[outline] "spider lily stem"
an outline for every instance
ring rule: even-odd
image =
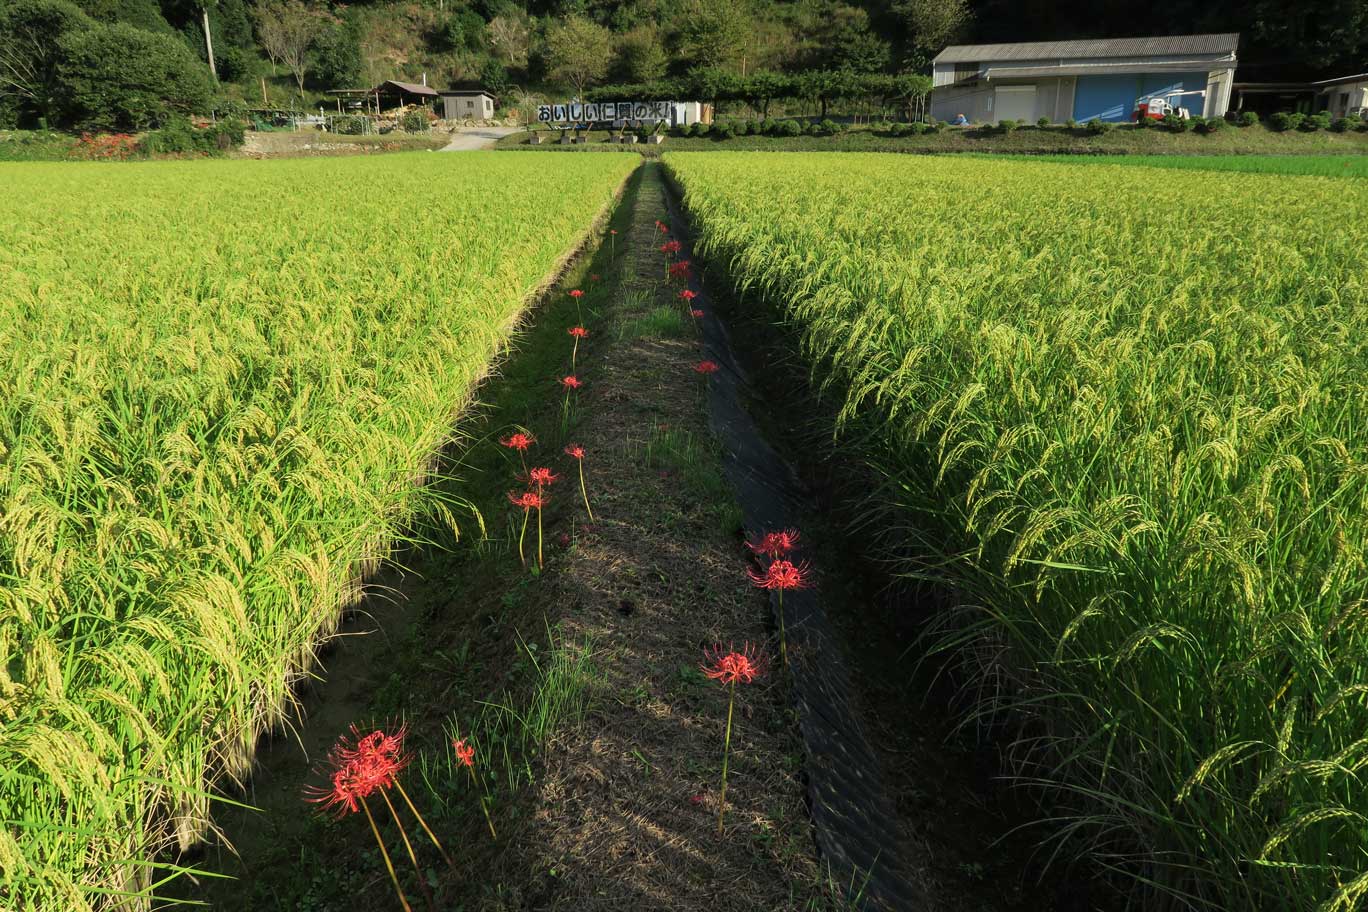
[[[396,779],[395,784],[408,807],[432,842],[449,866],[455,868],[453,861],[430,828],[421,814],[413,803],[400,783]]]
[[[587,489],[585,483],[582,458],[581,460],[577,460],[578,464],[580,481],[582,494],[590,523],[594,522],[594,519],[587,495]]]
[[[404,912],[413,912],[401,888],[389,855],[386,849],[364,796],[361,800],[362,806],[377,842],[387,869],[402,905]]]
[[[435,902],[429,885],[418,862],[405,828],[394,806],[385,790],[381,787],[380,793],[398,828],[404,845],[418,876],[419,884],[430,912],[435,912]]]
[[[725,799],[727,782],[729,755],[730,737],[732,726],[736,682],[734,678],[729,685],[729,699],[728,712],[724,742],[724,754],[722,770],[721,790],[719,796],[718,821],[718,834],[720,838],[724,832]]]

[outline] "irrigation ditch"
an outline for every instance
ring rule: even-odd
[[[646,161],[633,175],[597,246],[585,247],[541,300],[436,478],[443,502],[463,520],[415,529],[415,542],[365,585],[365,595],[321,654],[323,672],[300,688],[297,727],[262,740],[251,780],[215,807],[216,842],[165,861],[197,870],[168,884],[167,897],[227,910],[399,908],[383,862],[363,821],[322,815],[301,799],[330,744],[350,726],[405,721],[414,754],[409,788],[456,860],[451,868],[429,850],[410,867],[397,829],[381,828],[413,909],[487,909],[954,910],[1066,912],[1103,908],[1088,889],[1037,883],[1034,840],[1014,830],[1030,816],[995,779],[995,747],[955,727],[950,688],[933,669],[914,673],[908,647],[934,593],[889,588],[846,531],[851,483],[861,471],[822,445],[825,412],[789,342],[759,308],[744,306],[716,267],[690,281],[704,318],[690,321],[665,277],[659,220],[691,260],[687,217],[658,162]],[[783,602],[791,662],[739,696],[723,837],[718,836],[717,776],[726,693],[698,670],[708,644],[773,640],[777,606],[747,583],[743,534],[798,527],[818,585]],[[533,432],[560,479],[545,513],[545,569],[534,574],[518,560],[519,515],[506,500],[520,461],[497,441],[515,428]],[[453,726],[474,739],[491,786],[472,790],[450,754]],[[585,516],[563,446],[582,442],[594,520]],[[571,367],[566,327],[590,329]],[[558,383],[568,368],[586,383],[573,394]],[[692,369],[704,357],[722,368],[702,377]]]

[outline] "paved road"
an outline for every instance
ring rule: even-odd
[[[497,140],[512,133],[518,132],[521,128],[517,127],[473,127],[461,129],[453,133],[450,142],[439,151],[445,152],[460,151],[467,151],[492,148]]]

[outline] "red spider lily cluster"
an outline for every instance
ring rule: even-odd
[[[690,289],[680,291],[678,297],[687,303],[690,303],[698,296],[696,292]]]
[[[505,438],[500,438],[500,444],[506,447],[517,450],[521,453],[525,453],[536,441],[535,437],[525,432],[517,432]]]
[[[573,298],[578,299],[583,297],[584,293],[581,289],[575,289],[568,292],[568,295]]]
[[[305,799],[335,810],[342,816],[360,811],[366,816],[403,909],[411,910],[368,802],[372,796],[379,795],[400,830],[405,848],[421,879],[423,873],[397,808],[386,792],[390,789],[396,790],[413,816],[450,866],[452,860],[400,783],[399,776],[411,759],[404,746],[408,728],[402,725],[393,730],[377,729],[364,735],[352,724],[349,735],[342,735],[330,751],[324,765],[329,783],[327,788],[306,788]],[[423,888],[431,907],[432,898],[424,880]]]
[[[667,270],[667,275],[670,280],[676,280],[687,281],[691,276],[691,261],[683,260],[670,264]]]
[[[710,374],[716,372],[720,369],[716,362],[709,360],[704,360],[697,363],[694,368],[695,372],[702,374]]]
[[[141,152],[136,136],[119,133],[111,134],[87,134],[81,135],[73,148],[73,154],[77,157],[98,160],[121,160],[134,157]]]
[[[681,242],[677,240],[672,240],[660,246],[660,250],[668,255],[672,256],[678,254],[682,248]]]
[[[585,328],[581,326],[574,326],[567,330],[568,334],[578,339],[587,338],[590,332]]]
[[[799,531],[792,529],[786,529],[781,531],[766,533],[757,540],[746,540],[745,545],[753,554],[767,556],[773,559],[784,557],[795,549],[800,539]]]
[[[579,389],[585,384],[574,375],[567,375],[560,380],[561,385],[568,390],[575,390]]]

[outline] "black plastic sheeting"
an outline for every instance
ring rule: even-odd
[[[921,890],[909,880],[898,852],[897,812],[882,780],[879,764],[852,704],[852,689],[844,660],[823,609],[819,589],[789,590],[783,604],[792,693],[805,746],[809,804],[819,851],[832,876],[859,909],[911,912],[930,906]],[[706,290],[695,288],[699,295],[693,306],[708,309],[708,318],[702,321],[704,356],[720,365],[708,384],[710,423],[724,450],[724,471],[735,489],[747,533],[752,537],[797,525],[809,501],[795,473],[768,443],[743,403],[754,391],[735,357],[727,328],[709,305]],[[672,237],[683,244],[680,259],[693,259],[692,235],[676,195],[666,192]],[[772,594],[771,606],[777,618],[780,602]],[[799,553],[794,561],[812,556]]]

